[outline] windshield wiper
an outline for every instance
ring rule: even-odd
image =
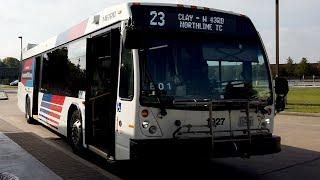
[[[193,98],[195,99],[174,99],[173,101],[173,105],[184,105],[199,106],[205,106],[209,104],[211,100],[212,99],[197,99]]]

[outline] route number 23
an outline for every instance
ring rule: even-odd
[[[151,11],[150,12],[151,19],[150,21],[150,25],[155,26],[164,26],[165,24],[165,14],[163,12]]]

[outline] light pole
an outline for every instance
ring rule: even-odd
[[[279,71],[279,0],[275,0],[276,2],[275,1],[276,5],[275,4],[276,8],[275,6],[276,11],[275,13],[276,15],[276,72],[277,76],[280,76]]]
[[[22,36],[17,37],[20,39],[20,62],[22,62]]]

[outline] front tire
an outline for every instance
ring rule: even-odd
[[[69,123],[70,131],[69,135],[71,136],[68,138],[72,148],[75,153],[81,153],[84,151],[83,142],[82,122],[82,120],[81,115],[79,110],[75,110],[72,114]]]

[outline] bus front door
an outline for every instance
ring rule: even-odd
[[[41,60],[41,56],[39,56],[35,58],[34,76],[33,81],[33,91],[32,108],[32,115],[36,117],[37,119],[38,111],[38,104],[39,100],[38,99],[40,84],[40,74]]]
[[[115,139],[114,136],[115,118],[116,96],[118,80],[119,49],[120,45],[120,35],[119,30],[115,29],[101,35],[88,39],[87,44],[87,85],[88,83],[86,99],[86,135],[85,139],[89,147],[96,148],[110,155],[114,154]]]

